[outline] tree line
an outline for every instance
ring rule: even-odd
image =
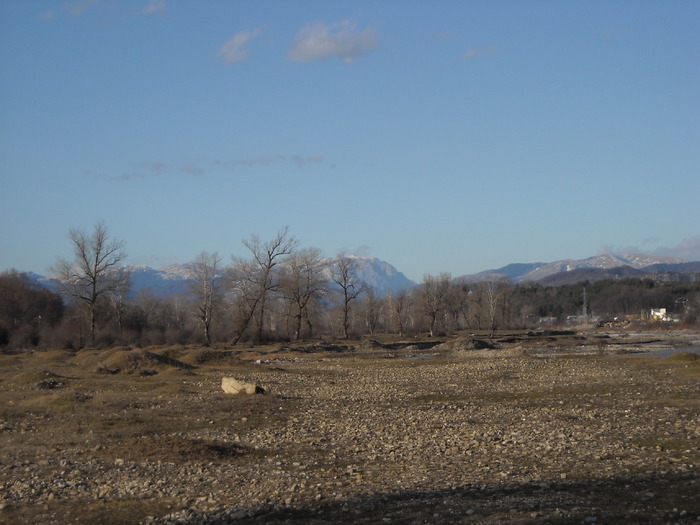
[[[58,260],[52,272],[60,286],[56,293],[32,282],[26,275],[13,270],[0,274],[0,346],[15,348],[71,348],[169,344],[237,344],[241,342],[301,341],[317,338],[343,338],[395,334],[400,337],[424,334],[435,337],[467,330],[493,335],[498,329],[533,328],[543,323],[560,324],[576,316],[594,314],[601,319],[636,314],[646,309],[664,307],[687,323],[696,324],[700,321],[700,283],[665,285],[644,278],[560,286],[544,286],[533,283],[513,284],[504,279],[478,282],[455,279],[448,273],[426,274],[419,285],[380,297],[358,277],[357,259],[340,252],[331,262],[315,247],[302,247],[286,226],[268,241],[253,235],[243,242],[248,257],[233,257],[227,266],[217,253],[201,252],[191,265],[191,289],[185,294],[163,298],[146,289],[132,296],[129,271],[122,266],[127,256],[124,242],[111,236],[104,222],[98,221],[90,233],[72,228],[68,236],[73,254],[72,260]]]

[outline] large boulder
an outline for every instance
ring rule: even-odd
[[[240,394],[248,394],[265,393],[264,389],[260,386],[253,383],[238,380],[231,377],[222,377],[222,388],[225,393],[237,395]]]

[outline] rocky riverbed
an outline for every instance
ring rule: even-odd
[[[0,356],[2,400],[0,419],[0,520],[9,523],[500,523],[700,523],[700,395],[700,361],[687,353],[666,358],[641,358],[631,351],[652,339],[646,335],[629,343],[629,351],[588,336],[570,334],[503,337],[478,350],[466,338],[411,344],[369,343],[270,347],[241,350],[184,348],[25,353]],[[221,391],[221,379],[228,376],[260,385],[265,394],[229,395]],[[566,357],[550,357],[554,348],[571,350]]]

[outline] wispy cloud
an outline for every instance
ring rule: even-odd
[[[675,246],[669,247],[660,247],[655,250],[655,253],[659,255],[665,255],[677,257],[689,261],[700,261],[700,235],[696,235],[685,239]]]
[[[110,180],[119,181],[127,181],[143,179],[145,178],[145,175],[141,173],[131,172],[127,172],[119,175],[109,177]]]
[[[149,0],[147,6],[141,11],[145,14],[154,14],[163,11],[167,8],[167,0]]]
[[[324,162],[324,156],[319,154],[304,156],[296,154],[288,155],[276,154],[278,155],[263,155],[241,159],[230,164],[230,167],[234,168],[237,166],[245,166],[249,167],[256,166],[267,166],[276,163],[289,162],[293,162],[296,166],[301,168],[308,164],[316,164]]]
[[[324,159],[323,155],[313,155],[304,157],[297,155],[291,155],[292,161],[299,167],[303,167],[309,163],[321,163]]]
[[[620,255],[640,253],[646,253],[661,256],[670,256],[675,257],[689,261],[700,261],[700,235],[696,235],[685,239],[675,246],[659,246],[660,239],[655,237],[642,240],[642,247],[636,246],[619,246],[605,245],[600,248],[599,254],[616,254]]]
[[[98,0],[73,0],[63,4],[65,9],[72,15],[76,16],[81,14],[92,7],[96,6],[98,4]]]
[[[192,163],[188,163],[182,167],[182,171],[188,175],[197,176],[204,175],[205,171],[202,167],[196,164]]]
[[[219,55],[226,64],[231,64],[245,59],[248,55],[248,51],[246,45],[260,34],[261,30],[260,28],[253,31],[244,31],[236,33],[233,37],[224,43],[219,50]]]
[[[446,32],[441,32],[433,34],[432,37],[433,38],[437,40],[443,40],[451,38],[454,34],[453,33],[449,31],[444,31]]]
[[[136,164],[133,168],[118,175],[108,176],[98,171],[87,170],[83,173],[87,176],[103,178],[115,181],[132,181],[155,177],[167,176],[175,174],[182,174],[194,177],[205,176],[209,173],[224,170],[234,172],[240,169],[271,166],[285,163],[293,165],[300,169],[313,164],[322,164],[325,160],[324,155],[320,154],[305,155],[293,154],[288,155],[280,154],[260,155],[232,160],[215,159],[208,161],[192,161],[177,163],[172,163],[157,161],[147,161]]]
[[[160,174],[169,168],[169,164],[157,161],[151,161],[149,162],[143,162],[139,164],[140,168],[149,172],[153,174]]]
[[[253,157],[247,157],[233,162],[230,165],[235,167],[237,165],[249,166],[264,165],[264,166],[272,164],[272,163],[281,161],[285,159],[285,155],[278,154],[276,155],[260,155]]]
[[[321,22],[306,26],[300,30],[288,55],[290,61],[305,62],[315,60],[323,60],[329,58],[338,58],[350,64],[355,58],[373,51],[378,45],[378,38],[374,27],[368,27],[361,31],[357,31],[353,23],[347,21],[343,21],[338,23],[327,25]]]
[[[468,61],[478,57],[485,56],[491,54],[497,50],[496,46],[491,46],[484,48],[472,48],[463,54],[463,59]]]

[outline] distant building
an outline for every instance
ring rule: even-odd
[[[657,272],[654,276],[654,281],[661,283],[693,283],[700,282],[700,273],[692,272]]]
[[[666,308],[660,308],[656,309],[652,308],[649,314],[649,320],[657,322],[666,322],[670,320],[667,314]]]
[[[680,322],[680,316],[668,313],[666,308],[652,308],[644,315],[643,313],[643,319],[650,322]]]

